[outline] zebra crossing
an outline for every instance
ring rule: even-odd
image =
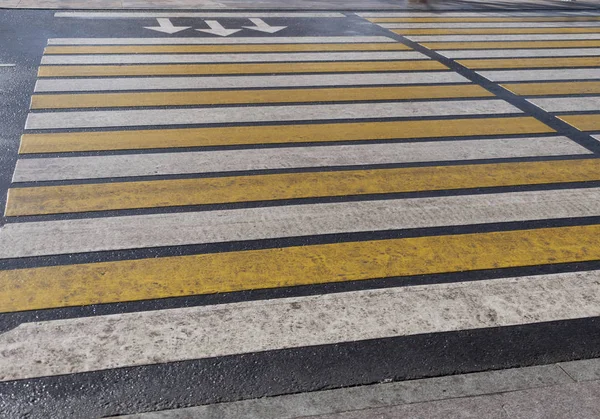
[[[320,388],[444,373],[475,339],[495,330],[517,330],[523,342],[538,341],[548,324],[567,325],[600,317],[600,160],[597,152],[552,127],[440,61],[400,41],[400,35],[511,91],[582,131],[600,138],[600,57],[600,16],[584,13],[568,15],[445,13],[358,13],[390,35],[240,37],[50,38],[41,62],[5,211],[7,223],[0,229],[0,313],[27,319],[0,335],[0,384],[45,380],[78,380],[104,373],[163,378],[164,369],[201,365],[214,394],[179,401],[182,405],[256,396],[240,381],[233,397],[218,389],[231,361],[272,385],[277,367],[257,368],[253,356],[287,359],[292,392],[314,389],[303,376],[307,370],[320,377]],[[432,349],[435,341],[454,353],[438,352],[444,367],[437,370],[425,359],[407,366],[388,361],[404,354],[411,343]],[[350,345],[357,354],[374,344],[382,345],[372,359],[389,368],[383,373],[367,366],[365,357],[336,359],[329,351]],[[491,343],[483,338],[478,350],[495,354],[499,366],[522,362],[508,347],[514,339]],[[490,367],[492,361],[480,362],[466,350],[463,371]],[[533,364],[563,356],[557,341]],[[404,339],[393,350],[388,339]],[[275,385],[262,395],[284,391]]]

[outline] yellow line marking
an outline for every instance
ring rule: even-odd
[[[290,143],[403,139],[447,137],[551,133],[555,131],[532,117],[511,117],[505,118],[463,119],[441,120],[346,123],[232,127],[118,131],[35,134],[26,134],[21,137],[20,154],[116,150],[215,146]]]
[[[568,123],[578,129],[584,131],[600,131],[600,114],[588,114],[586,115],[566,115],[558,116],[558,118]]]
[[[600,61],[598,57],[556,57],[554,58],[524,58],[502,59],[472,59],[458,60],[457,62],[469,68],[474,69],[525,68],[566,68],[589,67],[595,67],[600,66]]]
[[[155,65],[95,65],[39,66],[38,77],[62,77],[95,76],[187,75],[214,74],[271,74],[294,73],[311,73],[391,71],[447,70],[447,67],[433,60],[409,60],[405,61],[375,61],[341,62],[297,63],[263,63],[241,64],[177,64]]]
[[[335,102],[381,100],[431,99],[444,98],[458,98],[489,97],[494,95],[490,92],[476,85],[470,84],[463,85],[433,86],[361,87],[260,90],[203,91],[122,93],[74,94],[55,94],[33,95],[30,109],[100,108],[123,107],[205,105],[242,104],[277,103]]]
[[[517,83],[503,84],[502,86],[516,94],[527,96],[554,95],[587,94],[596,94],[600,93],[600,81],[590,81],[588,82],[558,82],[536,83]]]
[[[295,52],[328,51],[371,51],[394,50],[411,50],[411,48],[399,43],[363,43],[349,44],[343,43],[341,44],[275,44],[267,45],[263,44],[245,45],[158,45],[154,46],[148,45],[104,46],[47,46],[44,54],[130,54],[141,53],[145,54],[164,53],[226,53],[249,52]]]
[[[584,16],[580,17],[498,17],[444,17],[440,18],[414,17],[392,17],[368,18],[367,20],[374,23],[431,23],[454,22],[479,22],[483,23],[494,22],[568,22],[591,21],[596,21],[600,20],[600,17],[596,16]]]
[[[209,178],[166,180],[13,188],[9,189],[6,216],[36,215],[126,209],[263,201],[319,197],[357,195],[488,187],[591,181],[600,180],[600,159],[487,164],[325,172],[317,172]]]
[[[547,34],[570,33],[596,33],[600,32],[600,27],[580,28],[467,28],[454,29],[450,28],[444,29],[429,29],[425,28],[421,29],[394,29],[392,32],[403,35],[436,35],[465,34]]]
[[[600,225],[582,226],[499,232],[354,242],[198,255],[97,263],[0,271],[0,312],[7,312],[185,296],[262,289],[429,274],[600,260]]]
[[[495,41],[483,42],[426,42],[421,44],[426,47],[435,50],[451,50],[488,49],[516,49],[523,48],[527,49],[562,48],[573,48],[600,47],[600,40],[571,40],[567,41],[505,41],[499,42]]]

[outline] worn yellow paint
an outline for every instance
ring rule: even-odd
[[[589,21],[596,21],[600,20],[600,17],[596,16],[582,16],[580,17],[438,17],[388,17],[368,18],[367,20],[374,23],[431,23],[454,22],[473,22],[478,23],[501,22],[566,22]]]
[[[590,94],[596,94],[600,93],[600,81],[587,81],[585,82],[557,82],[535,83],[515,83],[503,84],[502,86],[516,94],[527,96],[554,95]]]
[[[500,59],[470,59],[458,60],[457,62],[466,67],[473,69],[486,69],[509,68],[566,68],[589,67],[596,67],[600,65],[600,59],[597,57],[556,57],[552,58],[522,58]]]
[[[479,49],[483,50],[492,49],[521,49],[519,48],[532,49],[559,48],[577,48],[600,47],[600,40],[567,40],[563,41],[509,41],[467,42],[425,42],[421,44],[428,48],[435,50],[464,50]]]
[[[7,312],[143,300],[238,291],[430,274],[600,260],[600,225],[583,226],[425,237],[331,244],[147,259],[0,271],[0,311]]]
[[[558,118],[568,123],[578,129],[584,131],[600,131],[600,114],[586,114],[584,115],[566,115],[558,116]]]
[[[394,50],[412,50],[408,46],[394,42],[385,43],[370,43],[308,44],[256,44],[234,45],[135,45],[113,46],[47,46],[44,53],[50,55],[57,54],[145,54],[168,53],[213,53],[262,52],[308,52],[331,51],[371,51]]]
[[[535,28],[537,27],[526,28],[444,28],[398,29],[393,29],[392,32],[403,35],[439,35],[462,34],[542,34],[577,33],[596,33],[600,32],[600,26],[596,27],[554,28]]]
[[[420,99],[489,97],[494,95],[476,84],[464,84],[462,85],[428,86],[357,87],[296,89],[205,91],[162,92],[112,93],[74,94],[53,94],[33,95],[31,103],[31,109],[99,108],[199,105],[281,103],[336,102],[383,100],[397,100]]]
[[[9,189],[6,216],[34,215],[94,211],[262,201],[319,197],[393,193],[436,190],[590,181],[600,181],[600,159],[445,166],[367,170],[292,173],[248,176],[127,182],[14,188]]]
[[[553,133],[553,129],[531,117],[509,117],[503,118],[461,119],[441,120],[346,123],[312,124],[261,126],[143,130],[26,134],[21,137],[20,154],[141,149],[266,144],[399,139],[432,138],[447,137]]]
[[[39,66],[38,77],[118,76],[189,75],[238,74],[262,74],[351,72],[384,71],[411,71],[434,70],[447,70],[446,66],[434,60],[408,60],[404,61],[378,61],[322,62],[274,63],[224,64],[171,64],[149,65],[65,65]]]

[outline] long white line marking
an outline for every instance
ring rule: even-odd
[[[13,64],[9,64],[3,63],[5,64],[0,63],[0,67],[14,67],[17,65]]]
[[[48,40],[48,45],[200,45],[223,44],[271,44],[304,43],[368,43],[397,42],[394,40],[384,36],[327,36],[323,37],[247,37],[231,38],[193,37],[173,38],[169,37],[151,38],[52,38]]]
[[[166,109],[103,111],[87,111],[30,113],[27,119],[26,129],[76,128],[167,125],[234,123],[328,120],[366,118],[385,118],[404,117],[497,114],[521,114],[520,110],[502,100],[449,100],[432,102],[392,102],[361,104],[343,104],[321,105],[229,107],[215,108]]]
[[[497,139],[438,142],[405,143],[283,148],[250,150],[161,153],[108,156],[44,158],[18,160],[13,178],[13,182],[24,182],[142,176],[222,172],[276,169],[421,162],[545,156],[589,154],[589,151],[565,137],[535,137],[516,139]]]
[[[237,123],[259,122],[370,118],[461,115],[498,114],[522,113],[520,110],[501,100],[451,100],[436,102],[394,102],[362,104],[309,105],[291,106],[255,106],[243,108],[236,107],[183,109],[165,109],[106,111],[46,112],[29,114],[26,125],[26,129],[75,128],[165,125],[196,124]]]
[[[41,63],[54,65],[59,64],[140,64],[173,63],[234,63],[257,62],[292,62],[315,61],[343,61],[366,60],[406,60],[427,59],[429,58],[416,51],[371,51],[367,52],[322,52],[300,53],[252,53],[230,54],[143,54],[93,55],[47,55],[42,58]]]
[[[4,381],[203,358],[389,337],[528,324],[600,316],[599,271],[590,271],[493,280],[360,291],[303,297],[111,315],[20,324],[17,328],[0,335],[0,347],[4,348],[4,356],[0,358],[0,380]]]
[[[589,69],[578,69],[567,68],[563,69],[548,69],[550,70],[539,69],[533,70],[479,71],[479,74],[492,81],[502,82],[511,81],[539,81],[562,80],[593,79],[600,80],[600,72],[597,68]]]
[[[528,101],[540,107],[548,112],[571,112],[600,111],[600,96],[594,97],[576,97],[554,98],[549,98],[531,99]]]
[[[346,16],[338,12],[244,12],[239,12],[56,12],[54,16],[63,18],[108,19],[124,19],[147,18],[203,18],[207,17],[214,18],[235,18],[244,19],[252,17],[291,18],[344,18]]]
[[[514,49],[492,50],[463,50],[439,51],[439,53],[449,58],[509,58],[532,57],[559,57],[582,56],[599,56],[599,67],[600,65],[600,48],[574,48],[568,49]],[[600,71],[595,68],[595,72],[600,76]]]
[[[468,79],[452,72],[441,72],[380,73],[340,74],[273,75],[259,76],[210,76],[186,77],[98,78],[74,79],[41,79],[36,82],[35,92],[61,92],[146,90],[173,90],[196,89],[239,88],[272,87],[309,87],[326,86],[393,85],[416,84],[445,83],[469,83]]]
[[[583,34],[497,34],[483,35],[479,34],[467,35],[413,35],[405,36],[409,39],[416,42],[441,42],[451,42],[458,41],[462,42],[497,41],[527,41],[550,40],[566,41],[567,40],[596,40],[600,39],[600,33],[585,33]]]
[[[600,27],[600,21],[584,22],[570,22],[565,22],[445,22],[423,23],[378,23],[382,27],[391,29],[428,28],[507,28],[544,27],[551,28],[574,27]]]
[[[494,194],[339,203],[316,204],[230,210],[85,219],[79,220],[16,223],[5,224],[0,231],[0,240],[5,244],[0,250],[0,258],[12,258],[114,250],[266,239],[340,233],[448,226],[594,216],[600,215],[600,188],[585,189],[521,192]]]

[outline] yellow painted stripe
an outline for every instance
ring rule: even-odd
[[[553,58],[525,58],[503,59],[472,59],[458,60],[459,63],[466,67],[473,69],[525,68],[565,68],[588,67],[600,67],[600,59],[597,57],[555,57]]]
[[[433,60],[408,60],[406,61],[375,61],[341,62],[297,63],[263,63],[241,64],[182,64],[148,65],[75,65],[40,66],[38,73],[39,77],[62,77],[95,76],[187,75],[216,74],[271,74],[294,73],[319,73],[385,71],[410,71],[433,70],[447,70],[445,66]]]
[[[567,22],[590,21],[596,21],[600,20],[600,17],[596,16],[582,16],[580,17],[442,17],[438,18],[434,17],[391,17],[369,18],[367,20],[374,23],[431,23],[454,22],[478,22],[482,23],[493,22]]]
[[[559,116],[558,118],[566,122],[580,130],[585,131],[600,131],[600,114],[588,114],[586,115],[567,115]]]
[[[16,188],[9,189],[6,216],[32,215],[127,209],[244,202],[335,196],[339,196],[471,188],[588,181],[600,181],[600,159],[489,164],[324,172],[318,172],[209,178],[109,183]]]
[[[341,243],[260,250],[159,258],[0,271],[0,311],[7,312],[120,302],[261,289],[430,274],[589,261],[600,259],[600,225],[583,226],[499,232]]]
[[[532,117],[512,117],[506,118],[462,119],[440,120],[318,124],[259,126],[150,130],[33,134],[22,135],[20,154],[116,150],[216,146],[288,143],[404,139],[447,137],[551,133],[555,131]]]
[[[328,51],[370,51],[393,50],[411,50],[411,48],[399,43],[343,43],[339,44],[257,44],[235,45],[135,45],[113,46],[47,46],[44,54],[132,54],[141,53],[145,54],[164,53],[226,53],[249,52],[295,52]]]
[[[519,83],[503,84],[502,86],[516,94],[527,96],[554,95],[589,94],[600,94],[600,82],[591,81],[589,82],[558,82],[536,83]]]
[[[458,50],[481,49],[518,49],[523,48],[528,49],[561,48],[575,48],[600,47],[600,40],[568,40],[564,41],[503,41],[499,42],[495,41],[483,42],[428,42],[421,44],[430,49],[439,50]]]
[[[462,34],[542,34],[575,33],[596,33],[600,32],[600,26],[598,27],[586,27],[582,28],[578,27],[574,28],[518,28],[462,28],[454,29],[450,28],[430,29],[425,28],[421,29],[394,29],[392,32],[403,35],[439,35]]]
[[[294,89],[209,91],[117,93],[75,94],[63,94],[33,95],[31,105],[31,109],[97,108],[124,107],[202,105],[277,103],[338,102],[380,100],[432,99],[445,98],[465,98],[494,96],[490,92],[474,84],[435,86],[415,86],[332,88]]]

